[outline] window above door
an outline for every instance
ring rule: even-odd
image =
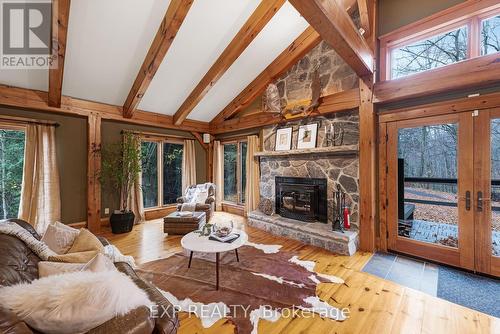
[[[423,72],[466,60],[496,53],[500,51],[500,4],[496,1],[468,1],[401,28],[393,32],[380,37],[380,81],[396,79]]]

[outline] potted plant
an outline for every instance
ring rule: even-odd
[[[134,224],[135,216],[128,206],[128,199],[138,175],[141,170],[141,159],[140,142],[137,136],[130,133],[124,133],[122,142],[107,145],[102,148],[101,153],[101,168],[99,177],[101,184],[115,196],[121,194],[120,210],[114,210],[110,217],[110,222],[113,233],[117,234],[131,232]]]

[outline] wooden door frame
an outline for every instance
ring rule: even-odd
[[[476,252],[475,256],[476,270],[490,275],[500,276],[500,257],[494,257],[491,250],[492,244],[492,222],[491,197],[491,119],[496,118],[500,118],[500,108],[481,110],[478,116],[474,118],[474,132],[484,134],[474,141],[474,152],[475,156],[474,163],[474,197],[475,199],[473,207],[477,209],[477,195],[480,190],[483,194],[483,212],[476,211],[475,216],[475,234]]]
[[[386,162],[385,173],[380,173],[379,178],[381,193],[379,204],[380,212],[380,247],[418,256],[469,269],[474,269],[474,256],[473,241],[474,237],[473,210],[465,211],[465,198],[461,194],[468,190],[473,192],[473,178],[460,178],[460,175],[473,175],[473,144],[472,140],[473,126],[472,117],[469,112],[452,114],[391,122],[379,125],[381,130],[386,129],[385,136],[381,133],[379,147],[380,164]],[[400,238],[397,234],[397,206],[390,203],[397,203],[397,178],[388,175],[397,175],[397,136],[389,135],[396,132],[398,128],[409,127],[416,127],[426,125],[450,123],[459,123],[458,156],[458,171],[459,177],[458,190],[459,194],[458,209],[462,224],[459,224],[459,248],[453,248],[440,245],[428,244],[405,238]],[[382,241],[385,235],[387,242],[385,246]],[[471,222],[466,225],[466,221]]]

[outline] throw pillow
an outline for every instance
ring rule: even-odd
[[[72,246],[75,239],[79,235],[79,230],[63,224],[59,222],[54,222],[56,223],[49,224],[41,240],[43,242],[47,245],[50,249],[58,254],[65,254],[70,248]]]
[[[208,197],[208,191],[206,190],[202,191],[199,191],[196,196],[195,202],[198,203],[205,204],[206,201]]]
[[[92,250],[90,251],[86,251],[73,253],[69,253],[55,256],[51,256],[47,259],[50,261],[56,262],[75,263],[83,263],[83,264],[87,263],[93,259],[99,252],[97,251]]]
[[[88,230],[84,228],[82,228],[79,233],[70,249],[69,249],[67,253],[73,253],[89,251],[93,251],[102,252],[104,247],[98,238]]]
[[[84,263],[67,263],[47,261],[39,261],[38,264],[38,277],[41,278],[56,275],[73,272],[77,272],[82,270],[85,265]]]
[[[82,268],[82,271],[103,272],[104,271],[115,271],[117,270],[113,262],[106,256],[104,254],[98,253],[95,257]]]
[[[102,324],[116,316],[124,315],[136,308],[145,305],[152,305],[146,293],[135,285],[129,277],[118,271],[107,271],[105,272],[76,272],[42,278],[29,283],[24,283],[8,287],[0,288],[0,305],[14,312],[31,327],[41,332],[51,334],[84,333]]]
[[[42,261],[38,262],[38,274],[40,278],[72,272],[85,271],[97,272],[110,271],[116,270],[116,268],[111,260],[104,255],[99,252],[94,258],[87,263],[68,263],[48,261]]]

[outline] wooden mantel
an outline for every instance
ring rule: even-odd
[[[326,155],[337,155],[354,154],[358,154],[359,150],[359,145],[341,145],[343,146],[322,147],[318,148],[304,149],[299,149],[283,151],[266,151],[258,152],[253,155],[256,157],[282,157],[296,155],[319,155],[317,154]]]

